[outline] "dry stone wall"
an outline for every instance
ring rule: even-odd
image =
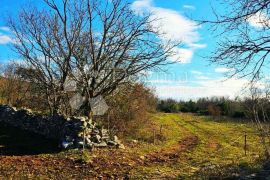
[[[45,136],[45,137],[59,140],[59,144],[62,148],[69,149],[82,148],[84,145],[86,148],[101,147],[118,147],[122,148],[124,147],[121,143],[115,135],[112,139],[109,135],[108,131],[98,126],[93,122],[84,117],[73,117],[66,119],[62,115],[52,116],[47,116],[39,114],[34,114],[29,110],[25,109],[15,110],[17,109],[6,105],[0,105],[0,123],[3,122],[11,126],[36,133]]]

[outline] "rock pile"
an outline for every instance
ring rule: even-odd
[[[62,141],[62,147],[67,148],[81,148],[84,146],[87,148],[99,147],[101,148],[111,146],[109,147],[114,147],[123,148],[123,146],[116,136],[115,135],[112,139],[110,136],[108,130],[104,129],[103,127],[99,126],[94,122],[85,117],[70,117],[72,118],[68,118],[66,123],[65,124],[64,128],[65,136],[63,140]]]
[[[110,137],[108,130],[105,129],[95,123],[84,117],[73,117],[66,119],[62,115],[52,116],[47,116],[33,113],[29,110],[25,109],[20,110],[4,105],[0,105],[0,122],[3,122],[15,127],[37,133],[45,136],[45,137],[59,140],[59,144],[66,149],[84,148],[103,147],[114,147],[125,148],[121,143],[116,136]]]

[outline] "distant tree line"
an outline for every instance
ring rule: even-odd
[[[173,99],[159,100],[157,107],[158,111],[169,113],[186,112],[193,113],[197,113],[201,115],[211,115],[216,117],[223,116],[227,116],[237,118],[245,118],[247,117],[246,112],[247,108],[246,107],[247,98],[242,100],[237,98],[233,100],[230,99],[225,97],[211,97],[209,98],[200,98],[196,101],[191,100],[187,101],[178,101]]]

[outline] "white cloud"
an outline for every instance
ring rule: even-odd
[[[268,28],[270,25],[270,18],[266,13],[262,12],[257,12],[256,14],[252,15],[247,18],[247,22],[252,26],[253,26],[257,28],[262,28],[267,26]]]
[[[233,98],[237,96],[242,96],[242,90],[248,82],[248,80],[242,79],[232,79],[226,80],[222,78],[223,79],[211,80],[203,80],[195,81],[196,85],[180,85],[159,86],[155,86],[157,95],[161,98],[171,98],[185,100],[193,99],[195,100],[201,97],[222,96],[226,96],[232,98]]]
[[[153,71],[144,70],[140,72],[140,75],[143,76],[149,76],[153,74]]]
[[[192,59],[193,55],[193,50],[189,49],[179,48],[175,48],[175,50],[174,50],[176,54],[170,58],[172,59],[170,60],[175,61],[183,64],[187,63],[190,63]]]
[[[137,11],[137,12],[142,10],[142,8],[150,8],[151,7],[153,2],[151,1],[153,0],[136,0],[132,5],[133,9]]]
[[[183,8],[191,10],[196,10],[196,7],[191,5],[184,5]]]
[[[7,35],[5,35],[0,33],[0,44],[4,44],[13,43],[14,42],[11,37],[10,37]]]
[[[202,72],[194,70],[193,70],[189,72],[193,73],[192,74],[200,75],[204,74]]]
[[[157,29],[158,28],[164,34],[159,38],[166,40],[171,39],[180,41],[188,48],[176,48],[175,51],[179,53],[173,57],[172,56],[172,60],[177,60],[181,63],[187,63],[191,62],[194,52],[198,48],[204,48],[207,46],[204,44],[200,44],[197,42],[201,39],[198,31],[200,27],[196,22],[189,19],[178,12],[173,10],[155,6],[153,0],[137,0],[132,4],[132,8],[138,15],[148,12],[152,13],[152,19],[158,19],[158,21],[153,21],[152,26]],[[180,55],[180,61],[178,59]]]
[[[200,44],[192,43],[194,44],[190,44],[189,46],[195,48],[206,48],[207,46],[207,44]]]
[[[0,30],[3,31],[9,32],[10,30],[10,28],[5,26],[1,26],[3,27],[0,27]]]
[[[202,75],[198,75],[200,76],[195,76],[196,79],[201,80],[206,80],[211,79],[209,77]]]
[[[197,31],[199,27],[198,26],[194,21],[192,21],[181,15],[177,12],[172,10],[161,8],[153,8],[153,11],[156,17],[162,19],[159,21],[155,22],[155,24],[156,28],[161,27],[161,29],[164,33],[164,37],[163,38],[169,39],[173,39],[181,41],[186,44],[189,45],[200,40],[200,37],[198,31]]]
[[[215,72],[220,73],[226,73],[234,70],[232,69],[220,67],[219,68],[215,68]]]
[[[151,80],[145,81],[149,84],[155,85],[160,84],[175,84],[173,85],[178,84],[183,83],[183,82],[179,80],[180,81],[174,80],[165,80],[159,79],[161,80]]]

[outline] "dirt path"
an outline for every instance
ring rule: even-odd
[[[149,154],[146,156],[146,160],[145,163],[147,164],[160,163],[177,161],[181,155],[181,153],[185,152],[192,149],[198,144],[199,140],[197,136],[190,135],[183,139],[179,141],[179,142],[168,149],[163,149],[160,151]]]

